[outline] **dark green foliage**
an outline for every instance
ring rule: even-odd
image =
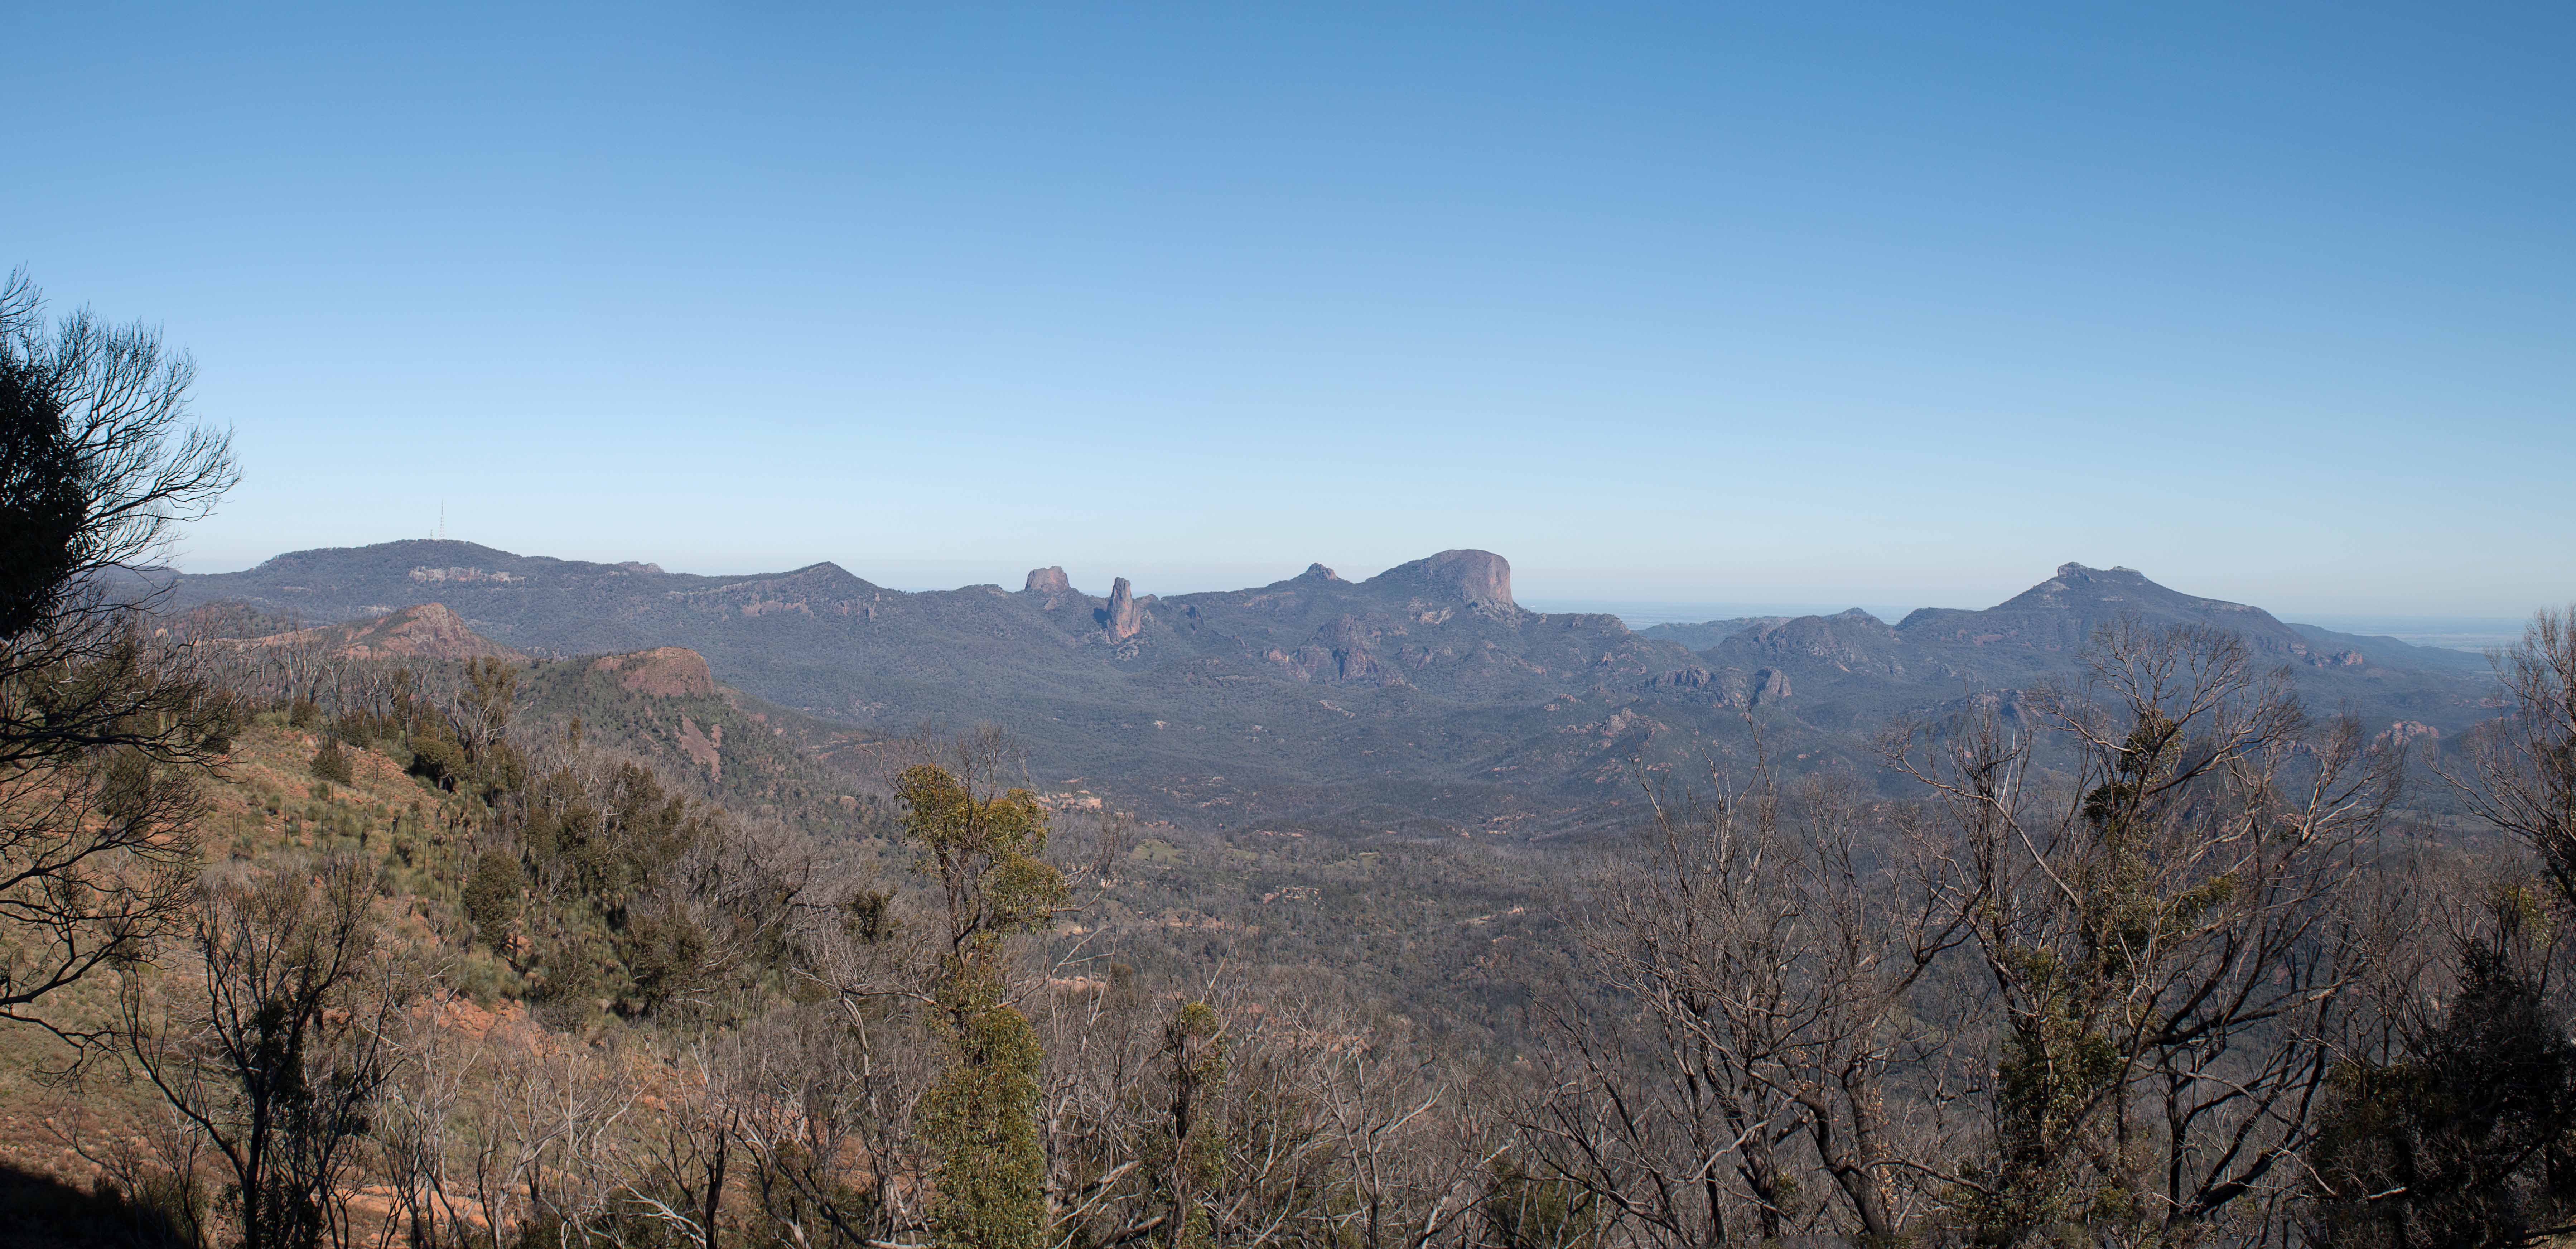
[[[465,763],[464,753],[452,734],[446,731],[443,725],[430,725],[414,732],[409,743],[414,758],[408,770],[442,789],[454,789],[464,771]]]
[[[2576,1216],[2576,1155],[2568,1136],[2576,1124],[2576,1044],[2570,1044],[2566,1019],[2546,1001],[2536,974],[2516,952],[2509,932],[2492,940],[2471,942],[2464,950],[2461,991],[2437,1026],[2410,1041],[2404,1059],[2387,1065],[2349,1062],[2333,1078],[2331,1111],[2308,1158],[2317,1178],[2313,1233],[2319,1243],[2363,1249],[2431,1249],[2524,1244],[2534,1229],[2558,1226]]]
[[[14,351],[0,349],[0,639],[14,638],[33,629],[52,612],[79,563],[76,539],[88,520],[90,502],[79,469],[79,451],[64,434],[63,397],[47,384],[37,364]]]
[[[936,996],[955,1061],[923,1096],[915,1116],[918,1129],[937,1157],[932,1225],[944,1249],[1035,1249],[1044,1243],[1046,1159],[1036,1120],[1042,1055],[1034,1029],[1018,1010],[1002,1001],[1002,987],[995,969],[981,963],[952,965]]]
[[[917,1121],[936,1158],[933,1229],[946,1249],[1035,1249],[1044,1239],[1046,1156],[1036,1123],[1042,1053],[1030,1021],[1009,1003],[1003,968],[1006,940],[1042,927],[1068,895],[1062,875],[1036,857],[1045,851],[1047,814],[1026,788],[988,795],[943,768],[924,764],[905,770],[895,787],[905,810],[903,827],[923,869],[939,881],[946,897],[949,931],[935,992],[938,1027],[952,1048],[953,1064],[922,1098]]]
[[[768,972],[785,957],[784,926],[791,883],[770,873],[773,866],[730,858],[731,834],[716,813],[666,788],[651,769],[623,762],[608,770],[604,785],[558,769],[504,795],[498,817],[518,846],[512,869],[545,886],[521,925],[533,944],[527,960],[542,972],[548,996],[567,999],[609,999],[624,1013],[647,1014]]]
[[[203,515],[238,477],[225,434],[186,426],[194,368],[186,355],[166,350],[157,332],[144,325],[108,326],[84,309],[48,324],[43,294],[21,270],[0,278],[0,641],[80,634],[82,624],[112,617],[115,609],[102,610],[101,582],[159,555],[174,526]],[[18,674],[19,665],[0,661],[0,671]]]
[[[309,765],[312,775],[320,780],[345,784],[351,783],[353,776],[352,765],[336,737],[325,736]]]
[[[478,856],[465,884],[461,901],[466,916],[480,941],[495,952],[508,954],[510,939],[519,914],[525,880],[517,856],[499,849],[488,849]]]
[[[2014,950],[2002,956],[2023,996],[2010,1017],[1998,1061],[1995,1112],[1999,1159],[1985,1191],[1963,1199],[1982,1243],[2012,1244],[2032,1229],[2111,1222],[2128,1215],[2116,1185],[2096,1186],[2066,1166],[2127,1073],[2128,1059],[2115,1035],[2120,1020],[2104,1016],[2135,951],[2157,947],[2160,930],[2189,923],[2152,889],[2153,823],[2181,744],[2181,726],[2151,707],[2137,717],[2102,783],[2085,795],[2080,814],[2097,846],[2075,883],[2077,942],[2071,959],[2043,945]]]
[[[616,946],[625,968],[634,1008],[650,1012],[713,987],[717,979],[717,940],[693,918],[677,907],[665,907],[630,916]]]

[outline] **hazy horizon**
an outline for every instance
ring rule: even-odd
[[[1530,596],[1580,600],[1985,603],[2019,591],[2065,560],[2134,566],[2174,588],[2299,614],[2514,616],[2576,596],[2576,389],[2568,386],[2576,262],[2576,96],[2559,61],[2576,13],[2170,5],[2137,12],[1848,5],[1765,12],[1585,10],[818,11],[653,7],[120,12],[63,5],[14,16],[21,93],[46,111],[0,159],[0,267],[23,264],[58,304],[156,324],[200,362],[197,413],[236,430],[245,480],[187,539],[182,568],[239,568],[286,550],[448,531],[523,552],[733,571],[833,560],[885,581],[1012,580],[1033,561],[1160,587],[1258,583],[1321,560],[1359,572],[1460,545],[1506,553]]]
[[[1181,566],[1145,563],[1082,565],[929,562],[889,558],[869,561],[830,558],[738,567],[688,567],[642,555],[604,557],[476,544],[518,556],[540,556],[598,563],[647,562],[671,572],[715,577],[767,575],[827,561],[882,587],[907,593],[940,592],[988,584],[1015,590],[1036,567],[1063,566],[1076,590],[1105,595],[1115,577],[1128,577],[1138,595],[1166,596],[1243,589],[1294,577],[1307,565]],[[1858,608],[1893,624],[1918,607],[1981,609],[2001,602],[2052,576],[2054,568],[2035,571],[2028,582],[1899,600],[1865,588],[1841,595],[1807,595],[1770,588],[1714,587],[1711,593],[1650,598],[1563,593],[1564,570],[1529,570],[1513,566],[1515,600],[1534,611],[1616,614],[1631,628],[1747,617],[1828,614]],[[2170,589],[2261,606],[2283,620],[2355,634],[2388,636],[2416,644],[2475,651],[2515,641],[2530,615],[2466,612],[2350,613],[2209,593],[2141,570]],[[1349,581],[1365,580],[1394,565],[1375,566],[1316,559]],[[258,566],[259,560],[232,567],[193,566],[183,558],[172,565],[188,573],[236,572]],[[473,542],[450,534],[446,541]]]

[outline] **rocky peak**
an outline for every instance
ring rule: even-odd
[[[2097,569],[2071,562],[2058,566],[2053,576],[2003,603],[1981,611],[1927,608],[1910,613],[1898,628],[1906,637],[1983,646],[2006,645],[2075,652],[2090,643],[2098,627],[2126,622],[2157,629],[2183,625],[2212,625],[2234,631],[2258,652],[2303,652],[2304,639],[2259,608],[2186,594],[2156,583],[2134,568]]]
[[[2150,584],[2137,570],[2123,566],[2114,566],[2108,569],[2094,569],[2077,562],[2069,562],[2059,566],[2053,575],[2056,580],[2077,584],[2096,582],[2139,584]]]
[[[1142,611],[1134,599],[1129,579],[1119,576],[1114,582],[1108,605],[1102,615],[1104,626],[1112,640],[1125,640],[1141,632],[1143,625]]]
[[[1341,584],[1348,584],[1334,570],[1318,562],[1314,562],[1296,579]]]
[[[1031,570],[1027,575],[1024,593],[1058,595],[1070,592],[1069,578],[1061,566],[1050,566]]]
[[[1509,562],[1497,554],[1479,550],[1463,549],[1446,551],[1387,570],[1365,584],[1370,586],[1402,590],[1426,596],[1462,600],[1468,607],[1494,614],[1511,615],[1519,611],[1511,595]]]

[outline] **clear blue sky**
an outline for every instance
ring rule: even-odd
[[[192,570],[238,568],[283,550],[426,535],[445,500],[450,534],[513,550],[725,573],[829,560],[893,586],[1005,581],[1052,562],[1095,590],[1121,572],[1160,592],[1270,581],[1320,559],[1355,575],[1449,546],[1510,556],[1524,598],[1986,604],[2072,560],[2135,566],[2178,588],[2305,612],[2513,614],[2576,592],[2576,9],[2564,5],[1182,6],[1001,8],[748,4],[554,7],[12,5],[5,21],[13,125],[0,153],[0,266],[23,262],[60,302],[158,322],[201,361],[200,413],[236,429],[247,480],[183,552]]]

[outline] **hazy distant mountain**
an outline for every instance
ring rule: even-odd
[[[2055,651],[2080,651],[2099,624],[2127,618],[2152,627],[2200,623],[2213,624],[2237,631],[2260,654],[2291,657],[2310,662],[2343,663],[2340,657],[2315,652],[2308,639],[2259,608],[2184,594],[2156,584],[2134,569],[2097,570],[2070,562],[2058,568],[2054,576],[2002,604],[1980,611],[1927,608],[1910,613],[1899,626],[1910,639]]]
[[[1486,551],[1447,551],[1354,583],[1319,565],[1265,587],[1164,598],[1137,594],[1122,577],[1102,595],[1074,588],[1059,568],[1033,570],[1017,592],[990,585],[911,594],[881,588],[828,563],[777,574],[724,578],[669,574],[650,564],[600,564],[525,557],[463,543],[414,541],[283,555],[247,572],[180,579],[181,604],[237,599],[264,613],[330,622],[436,600],[455,610],[474,631],[530,652],[562,654],[690,647],[717,679],[759,698],[878,733],[991,719],[1026,740],[1042,782],[1083,784],[1164,817],[1231,826],[1287,820],[1389,828],[1547,828],[1632,800],[1635,762],[1686,766],[1745,750],[1751,715],[1774,750],[1801,766],[1865,758],[1868,739],[1888,717],[2071,673],[2092,629],[2118,620],[2215,622],[2245,634],[2262,657],[2292,665],[2313,702],[2451,731],[2477,717],[2480,685],[2452,654],[2284,625],[2259,609],[2177,594],[2131,571],[2066,566],[2034,589],[1984,612],[1919,610],[1894,627],[1863,612],[1631,631],[1612,615],[1532,613],[1513,601],[1508,562]]]
[[[1733,635],[1747,630],[1782,623],[1793,617],[1771,616],[1713,620],[1699,623],[1659,623],[1638,631],[1641,635],[1652,639],[1673,641],[1694,651],[1708,648]]]

